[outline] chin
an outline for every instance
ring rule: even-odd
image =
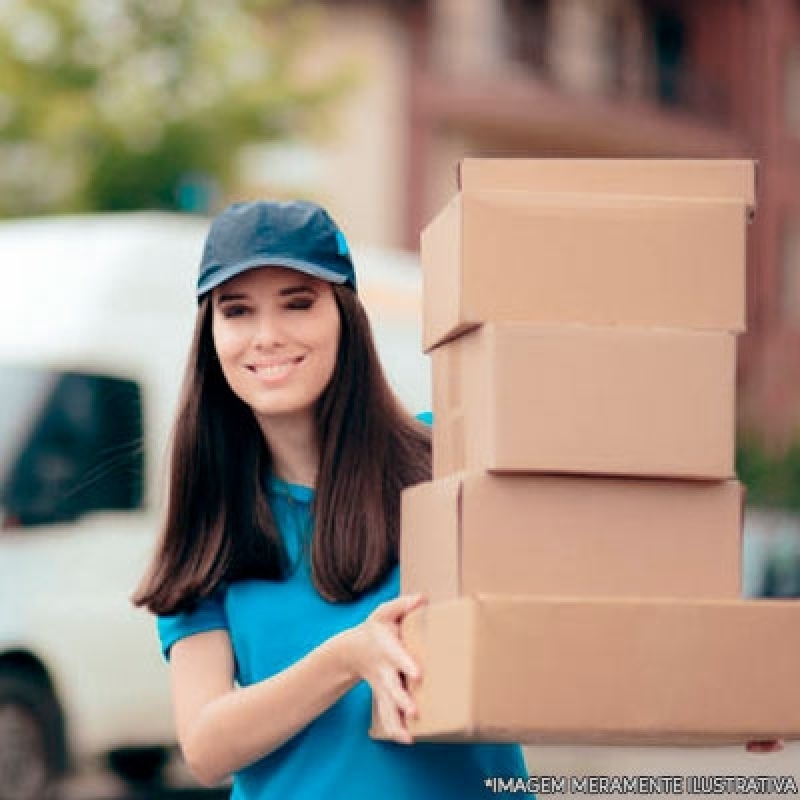
[[[280,417],[290,417],[311,415],[313,412],[314,404],[310,402],[294,401],[287,400],[283,402],[259,402],[248,404],[256,416],[265,418]]]

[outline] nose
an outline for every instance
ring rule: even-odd
[[[279,348],[285,345],[286,341],[286,336],[278,316],[270,313],[262,313],[257,316],[253,340],[253,345],[258,349],[265,350]]]

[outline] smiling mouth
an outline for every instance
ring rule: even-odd
[[[246,368],[257,376],[262,378],[273,379],[281,378],[290,372],[292,369],[303,361],[304,356],[300,356],[295,358],[285,359],[267,364],[255,365],[248,365]]]

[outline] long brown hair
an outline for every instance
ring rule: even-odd
[[[288,575],[288,555],[267,501],[263,478],[271,469],[271,455],[252,411],[230,390],[220,367],[211,332],[212,307],[209,293],[201,300],[172,435],[166,513],[154,558],[132,601],[159,615],[188,609],[223,583],[244,579],[282,580]],[[311,548],[311,578],[321,595],[331,601],[351,601],[379,584],[397,562],[400,528],[400,495],[403,488],[430,479],[430,435],[427,427],[406,412],[388,384],[380,364],[367,315],[357,295],[348,286],[332,286],[342,324],[337,362],[330,382],[315,408],[320,461],[313,505],[314,527]]]

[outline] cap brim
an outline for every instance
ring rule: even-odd
[[[338,284],[343,284],[347,282],[346,278],[340,274],[314,263],[289,258],[273,259],[267,259],[260,257],[230,265],[213,272],[205,279],[199,282],[196,293],[198,298],[225,282],[249,270],[264,267],[281,267],[295,270],[319,279]]]

